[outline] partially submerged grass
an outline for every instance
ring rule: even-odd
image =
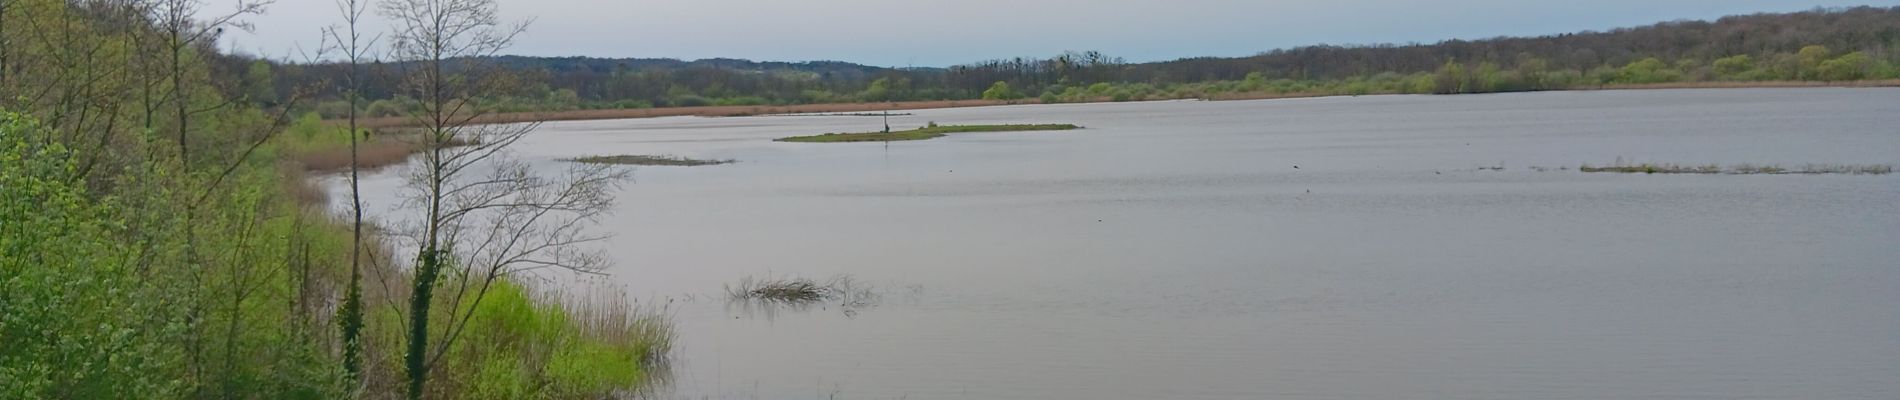
[[[798,136],[775,139],[780,142],[830,143],[851,142],[866,142],[924,140],[945,136],[954,133],[997,132],[1046,131],[1081,129],[1081,127],[1072,124],[1002,124],[998,125],[953,125],[929,126],[908,130],[885,132],[843,133],[830,133],[808,136]]]
[[[1793,168],[1785,168],[1779,165],[1765,164],[1737,164],[1726,167],[1716,164],[1689,165],[1669,163],[1630,163],[1620,159],[1611,165],[1597,166],[1586,163],[1579,167],[1579,171],[1590,173],[1633,173],[1656,174],[1728,174],[1739,175],[1762,174],[1832,174],[1877,175],[1891,174],[1894,166],[1885,164],[1806,164]]]
[[[758,280],[749,277],[742,280],[735,285],[727,286],[726,290],[730,299],[739,300],[757,300],[776,301],[793,303],[818,301],[825,299],[828,295],[829,290],[806,278],[769,279]]]
[[[732,159],[697,159],[667,155],[614,155],[610,156],[590,156],[566,159],[561,159],[564,161],[595,164],[627,165],[644,166],[697,166],[727,164],[737,162]]]
[[[1593,173],[1601,172],[1624,173],[1659,173],[1682,174],[1714,174],[1723,172],[1722,167],[1714,164],[1698,165],[1665,164],[1651,163],[1620,163],[1603,166],[1596,166],[1586,163],[1579,167],[1579,171]]]
[[[780,114],[766,114],[758,116],[781,117],[799,117],[803,116],[822,117],[875,117],[898,116],[910,116],[915,114],[909,113],[886,113],[864,112],[856,113],[802,113]]]
[[[1893,173],[1893,166],[1886,164],[1805,164],[1794,173],[1821,174],[1842,174],[1865,175],[1881,175]]]
[[[807,278],[779,278],[757,279],[749,277],[742,279],[736,284],[725,287],[729,300],[792,304],[806,304],[824,301],[838,301],[841,306],[858,307],[873,305],[879,297],[870,285],[861,284],[849,275],[841,275],[820,283]]]
[[[429,148],[420,134],[406,133],[372,135],[371,138],[358,143],[357,156],[357,165],[364,169],[374,169],[406,162],[410,156]],[[290,146],[291,158],[310,171],[331,172],[347,170],[351,162],[349,144],[345,141],[340,143],[331,143],[296,146]],[[476,144],[464,138],[453,138],[444,143],[445,147],[457,147]]]

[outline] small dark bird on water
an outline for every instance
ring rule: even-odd
[[[1300,169],[1300,167],[1296,165],[1294,165],[1293,168],[1296,169]]]

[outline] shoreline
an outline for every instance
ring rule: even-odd
[[[505,123],[604,120],[689,116],[712,117],[739,117],[818,113],[860,113],[890,111],[1043,104],[1038,98],[1026,98],[1017,100],[942,100],[877,103],[828,103],[770,106],[705,106],[626,109],[611,109],[502,113],[477,118],[476,123],[492,124]],[[1692,89],[1814,88],[1877,88],[1900,87],[1900,80],[1864,80],[1846,82],[1794,81],[1731,82],[1727,81],[1641,84],[1617,84],[1546,90],[1540,92]],[[1204,98],[1150,99],[1146,101],[1176,101],[1180,100],[1237,101],[1357,96],[1349,94],[1323,93],[1233,93]],[[413,126],[403,117],[362,118],[359,123],[363,128],[374,129],[401,128]],[[1087,101],[1055,103],[1059,104],[1111,103],[1115,101],[1104,98]],[[1527,93],[1523,92],[1489,92],[1468,94]],[[1388,95],[1405,93],[1370,93],[1365,95]]]
[[[541,121],[568,121],[630,119],[684,116],[719,117],[739,117],[784,114],[829,113],[858,113],[906,110],[957,108],[1025,104],[1041,104],[1037,99],[1024,99],[1015,101],[991,100],[944,100],[877,103],[828,103],[791,105],[667,107],[663,108],[609,109],[536,112],[500,113],[478,118],[475,122],[490,124]],[[367,129],[410,127],[404,117],[378,117],[361,119],[358,123]]]

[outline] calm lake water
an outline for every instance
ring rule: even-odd
[[[1681,163],[1900,164],[1900,89],[1773,89],[1582,92],[1449,96],[1381,96],[1259,101],[1042,105],[913,111],[890,119],[897,130],[927,123],[1076,123],[1088,129],[1065,132],[965,134],[918,142],[842,144],[771,142],[779,136],[882,129],[877,117],[672,118],[550,123],[519,147],[521,156],[552,172],[564,167],[556,158],[598,154],[663,154],[740,160],[720,167],[639,167],[605,228],[617,234],[607,245],[617,262],[608,279],[642,302],[672,302],[680,334],[668,398],[813,398],[1502,399],[1900,399],[1900,175],[1743,176],[1583,174],[1575,166],[1624,160]],[[721,287],[747,277],[828,277],[844,274],[874,286],[882,300],[870,307],[761,308],[724,302]],[[367,180],[373,207],[389,207],[399,171],[392,169]]]

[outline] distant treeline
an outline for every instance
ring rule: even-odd
[[[776,105],[816,103],[1038,98],[1045,102],[1104,101],[1185,98],[1236,98],[1308,95],[1402,93],[1470,93],[1590,88],[1626,84],[1791,81],[1844,81],[1900,78],[1900,8],[1858,7],[1724,17],[1714,21],[1675,21],[1640,27],[1542,36],[1443,41],[1433,44],[1321,45],[1275,50],[1248,57],[1207,57],[1138,64],[1097,52],[1070,52],[1053,57],[1000,59],[944,68],[882,68],[835,61],[791,63],[720,59],[701,60],[502,57],[497,61],[524,83],[513,95],[482,106],[501,111],[543,111],[719,105]],[[261,97],[312,81],[340,79],[343,69],[329,64],[282,65],[259,62],[246,68],[232,68],[269,79],[252,78]],[[372,83],[366,92],[373,101],[365,111],[374,116],[394,115],[414,105],[412,100],[391,94],[396,88]],[[326,116],[340,115],[347,107],[332,101],[315,103],[312,109]]]

